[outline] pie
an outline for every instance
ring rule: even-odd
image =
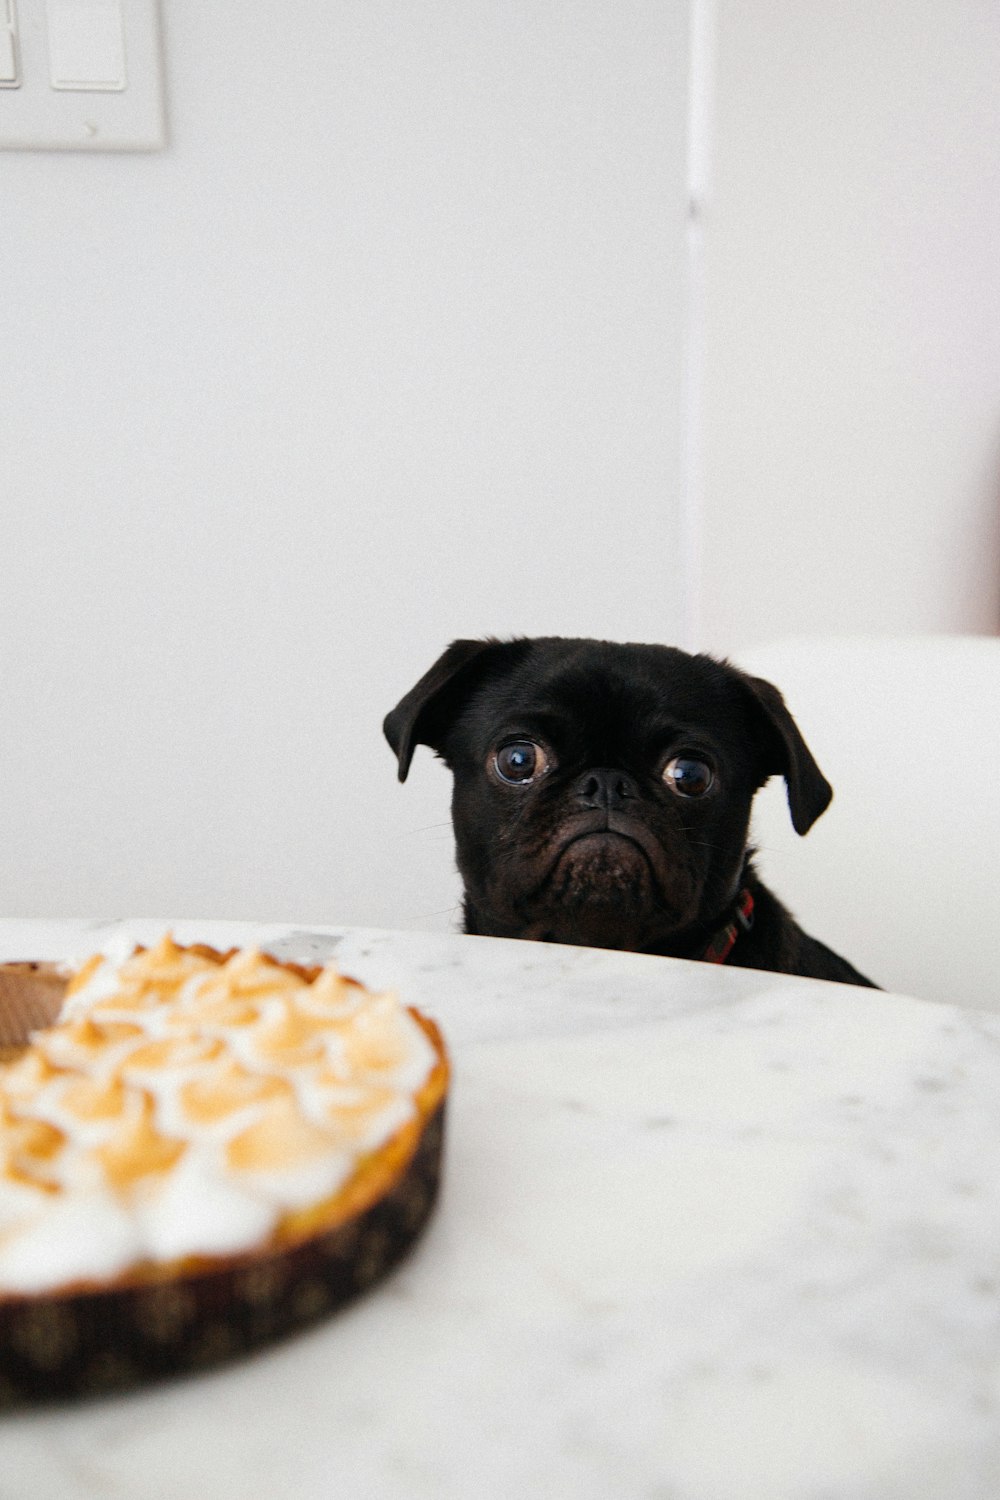
[[[120,958],[98,953],[71,975],[44,965],[0,965],[0,1100],[0,1403],[104,1388],[214,1362],[314,1320],[367,1286],[396,1262],[429,1217],[438,1182],[450,1064],[436,1024],[389,993],[374,993],[335,970],[284,963],[255,948],[222,953],[204,945],[181,946],[169,936]]]

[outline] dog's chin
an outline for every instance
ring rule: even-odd
[[[574,837],[560,851],[545,882],[532,900],[528,935],[541,936],[552,942],[629,950],[641,949],[654,939],[663,918],[656,883],[648,856],[635,840],[613,831],[596,831]]]

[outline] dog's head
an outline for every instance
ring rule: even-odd
[[[464,882],[468,931],[657,952],[683,951],[686,938],[717,919],[734,899],[744,869],[751,804],[755,792],[775,773],[785,778],[793,827],[803,835],[825,809],[832,794],[776,688],[721,661],[667,647],[557,638],[455,641],[386,718],[384,728],[405,779],[416,744],[426,743],[440,755],[454,774],[453,814],[458,866]]]

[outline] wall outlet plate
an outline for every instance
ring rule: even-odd
[[[10,52],[14,59],[15,78],[0,83],[0,149],[34,149],[102,151],[154,151],[166,145],[161,40],[157,0],[0,0],[0,18],[11,41]],[[81,59],[80,77],[73,74],[73,57]],[[100,63],[110,57],[112,67],[103,70]]]

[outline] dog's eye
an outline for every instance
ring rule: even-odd
[[[547,768],[548,760],[541,746],[530,740],[516,740],[501,746],[494,756],[493,764],[499,777],[506,782],[516,784],[524,784],[533,780]]]
[[[685,756],[677,756],[668,762],[662,774],[669,788],[680,796],[691,798],[701,797],[709,791],[714,782],[714,774],[712,768],[705,762],[697,758]]]

